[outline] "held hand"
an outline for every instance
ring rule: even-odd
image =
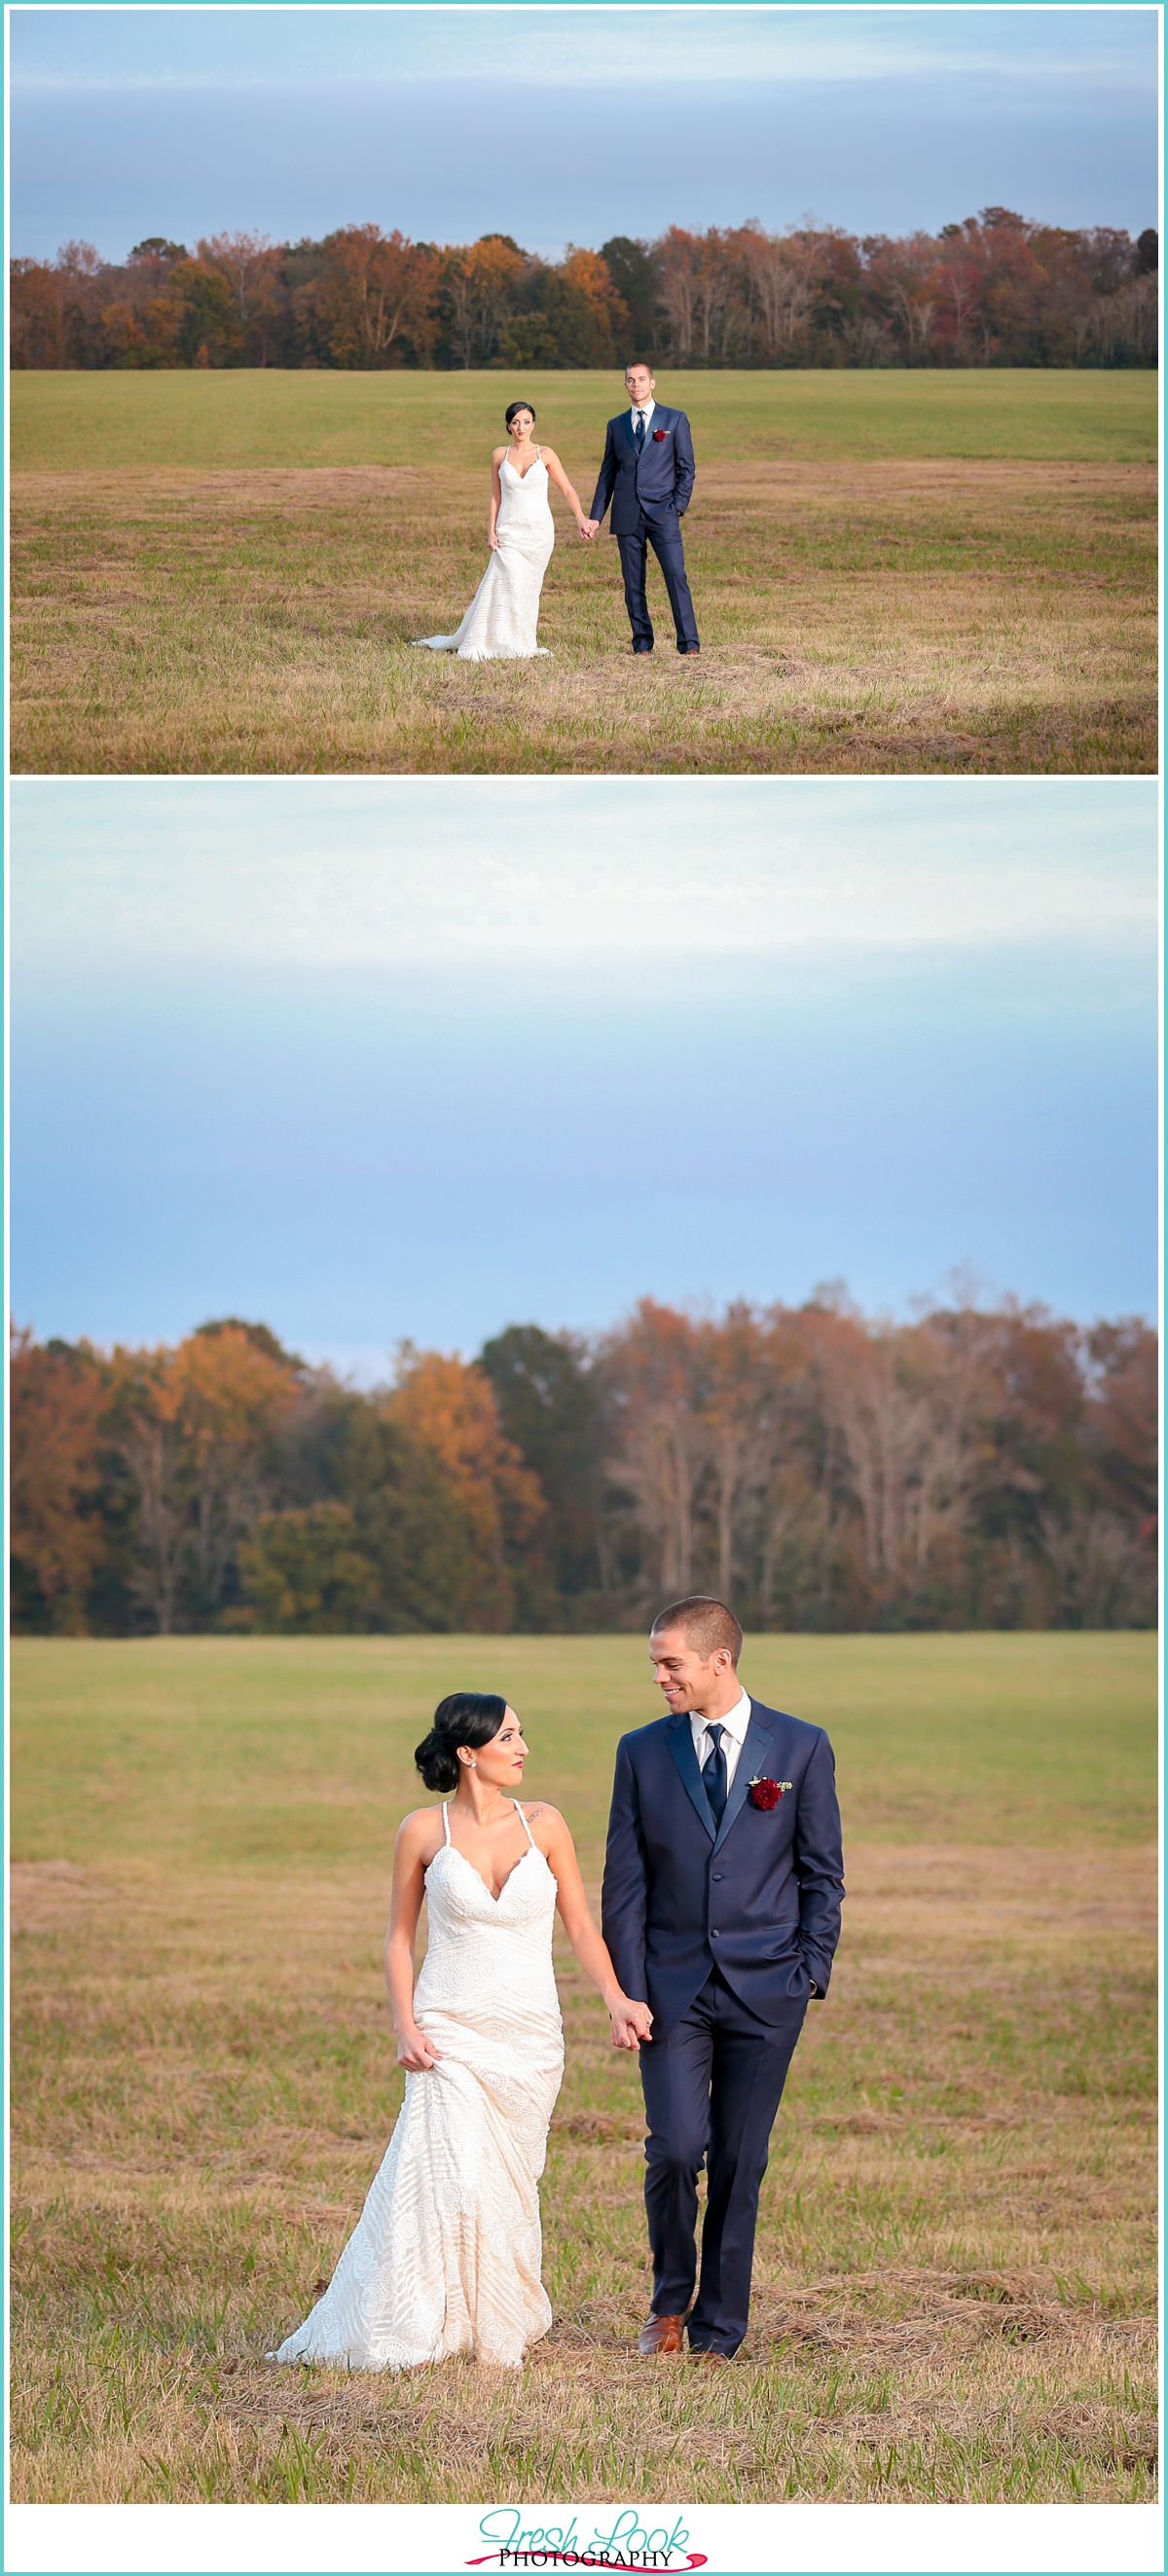
[[[415,2026],[400,2032],[398,2041],[397,2062],[403,2066],[407,2072],[429,2071],[441,2058],[442,2054],[426,2037],[424,2033]]]
[[[644,2002],[630,1999],[622,1995],[610,2008],[610,2036],[613,2047],[638,2051],[642,2041],[650,2041],[653,2013]]]
[[[591,539],[599,533],[600,521],[594,518],[588,518],[582,525],[582,534]]]

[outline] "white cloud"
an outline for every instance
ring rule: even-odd
[[[1156,11],[1149,7],[1081,9],[907,9],[630,7],[619,5],[573,8],[519,6],[280,10],[13,11],[13,86],[18,89],[202,89],[231,86],[483,77],[547,86],[597,80],[834,85],[851,81],[1016,80],[1030,75],[1076,88],[1155,82]]]
[[[346,967],[434,960],[567,960],[590,972],[621,960],[1044,944],[1150,949],[1156,929],[1156,789],[1153,781],[351,780],[15,782],[12,792],[12,902],[16,976],[87,965],[101,971],[153,961]]]

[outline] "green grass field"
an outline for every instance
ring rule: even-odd
[[[243,370],[220,372],[18,373],[12,377],[12,466],[18,472],[423,464],[436,443],[448,468],[478,471],[513,393],[528,394],[538,407],[539,427],[566,458],[595,454],[607,415],[621,407],[621,382],[605,373],[522,372],[522,385],[507,373],[325,373]],[[1155,463],[1157,449],[1157,377],[1153,371],[926,371],[661,374],[657,399],[687,409],[700,450],[773,461],[999,459],[1086,463]]]
[[[31,373],[13,378],[13,765],[21,770],[238,771],[1100,771],[1155,767],[1155,375],[1064,371],[751,373],[662,377],[658,393],[691,413],[700,474],[685,538],[704,651],[696,663],[677,659],[667,614],[655,656],[633,665],[614,543],[584,549],[560,504],[540,626],[550,663],[462,665],[412,652],[410,638],[454,625],[484,570],[487,472],[512,384],[503,374]],[[531,375],[522,386],[587,503],[620,383],[599,374]]]
[[[628,2346],[647,2304],[638,2087],[568,1956],[560,1964],[569,2056],[544,2182],[545,2270],[557,2322],[518,2378],[457,2362],[403,2381],[273,2369],[262,2354],[306,2309],[353,2223],[401,2099],[379,1976],[390,1851],[398,1814],[419,1800],[410,1754],[440,1693],[463,1682],[507,1692],[534,1748],[527,1786],[564,1806],[596,1885],[615,1736],[657,1713],[636,1639],[20,1641],[14,1651],[14,2494],[26,2500],[308,2501],[652,2496],[656,2500],[1145,2500],[1154,2493],[1155,1654],[1150,1636],[1033,1635],[755,1640],[743,1661],[747,1687],[829,1727],[836,1746],[849,1866],[844,1938],[828,2004],[810,2017],[776,2129],[761,2218],[751,2332],[740,2364],[712,2389],[687,2365],[638,2365]]]

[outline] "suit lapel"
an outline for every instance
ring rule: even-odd
[[[630,409],[623,416],[627,441],[632,453],[635,464],[640,452],[637,447],[633,424],[633,416]]]
[[[774,1732],[752,1704],[752,1713],[715,1843],[715,1852],[720,1848],[746,1801],[749,1782],[752,1776],[759,1776]],[[696,1753],[692,1758],[697,1772]]]
[[[687,1716],[680,1715],[671,1721],[667,1731],[669,1748],[686,1791],[702,1824],[713,1841],[715,1835],[715,1821],[704,1788],[694,1746],[690,1722]]]

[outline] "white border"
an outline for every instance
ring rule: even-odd
[[[772,2576],[780,2565],[794,2576],[850,2576],[851,2571],[928,2576],[940,2568],[967,2576],[1050,2570],[1053,2576],[1162,2576],[1166,2563],[1164,2519],[1157,2505],[792,2505],[639,2508],[642,2517],[673,2530],[684,2512],[692,2550],[715,2576]],[[387,2505],[372,2506],[8,2505],[4,2517],[2,2567],[52,2576],[136,2576],[162,2570],[318,2576],[316,2571],[402,2571],[402,2576],[450,2576],[482,2555],[481,2506]],[[1107,5],[1160,18],[1161,169],[1163,165],[1163,9],[1158,0],[637,0],[639,5],[698,15],[728,4],[739,14],[860,14],[926,8],[938,14],[1005,14],[1021,4],[1080,13]],[[138,6],[226,13],[240,5],[319,13],[331,0],[19,0],[26,13],[129,14]],[[361,15],[541,7],[552,14],[616,12],[632,0],[342,0]],[[8,1172],[8,736],[5,722],[4,1004],[4,1282],[9,1285]],[[616,2527],[617,2508],[576,2508],[582,2536]],[[7,147],[11,2],[4,6],[5,143]],[[9,619],[6,544],[3,655],[7,712]],[[4,444],[4,526],[8,530],[10,469]],[[570,2507],[524,2508],[525,2527],[539,2511],[566,2516]],[[4,1699],[5,1760],[7,1764],[8,1697],[6,1659]],[[4,2103],[4,2161],[8,2174],[8,2103]],[[6,147],[5,242],[10,241]],[[7,347],[7,259],[3,300]],[[690,2556],[672,2559],[677,2576]]]
[[[656,2525],[671,2532],[685,2515],[691,2548],[671,2559],[676,2576],[696,2562],[714,2576],[772,2576],[779,2567],[795,2576],[844,2576],[845,2571],[878,2571],[885,2576],[929,2576],[939,2568],[963,2576],[1007,2576],[1007,2571],[1072,2571],[1075,2576],[1158,2576],[1164,2565],[1164,2523],[1158,2505],[822,2505],[640,2507],[642,2531]],[[281,2576],[316,2576],[316,2571],[403,2571],[403,2576],[454,2576],[483,2563],[482,2506],[352,2506],[18,2506],[7,2512],[4,2567],[13,2571],[111,2571],[111,2576],[154,2576],[154,2571],[281,2571]],[[614,2531],[620,2509],[602,2505],[575,2508],[581,2537]],[[539,2512],[566,2519],[571,2507],[523,2508],[525,2526]],[[608,2564],[620,2565],[619,2551],[609,2551]]]

